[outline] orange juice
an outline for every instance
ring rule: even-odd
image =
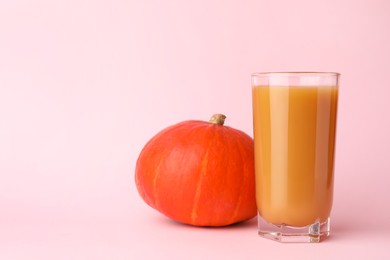
[[[299,227],[310,225],[318,221],[323,222],[327,220],[331,212],[333,193],[333,174],[337,101],[338,91],[337,86],[255,86],[253,88],[253,104],[256,176],[256,196],[259,213],[265,221],[277,225],[283,225]]]

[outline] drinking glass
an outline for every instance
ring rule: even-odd
[[[282,242],[319,242],[330,235],[330,219],[333,197],[336,125],[338,95],[338,86],[339,74],[331,72],[269,72],[252,74],[253,121],[255,153],[256,197],[258,212],[258,235]]]

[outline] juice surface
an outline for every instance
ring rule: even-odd
[[[283,224],[291,226],[304,226],[312,224],[318,220],[322,222],[329,217],[332,205],[333,191],[333,173],[338,90],[336,86],[323,86],[319,87],[309,86],[300,87],[296,86],[253,86],[254,131],[256,176],[256,196],[259,213],[267,221],[274,224]]]

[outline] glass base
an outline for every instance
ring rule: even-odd
[[[321,223],[319,221],[307,226],[299,227],[295,227],[284,225],[276,225],[266,222],[258,213],[258,232],[259,236],[269,239],[284,243],[317,243],[322,241],[326,239],[330,234],[330,217],[325,222]]]

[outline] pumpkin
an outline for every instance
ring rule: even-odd
[[[254,162],[254,146],[253,139],[243,132],[227,126],[223,126],[225,118],[221,113],[212,117],[209,122],[193,120],[182,122],[162,130],[149,141],[142,150],[136,163],[135,178],[137,188],[140,195],[147,204],[175,221],[196,226],[224,226],[243,221],[253,218],[257,213],[255,197]]]

